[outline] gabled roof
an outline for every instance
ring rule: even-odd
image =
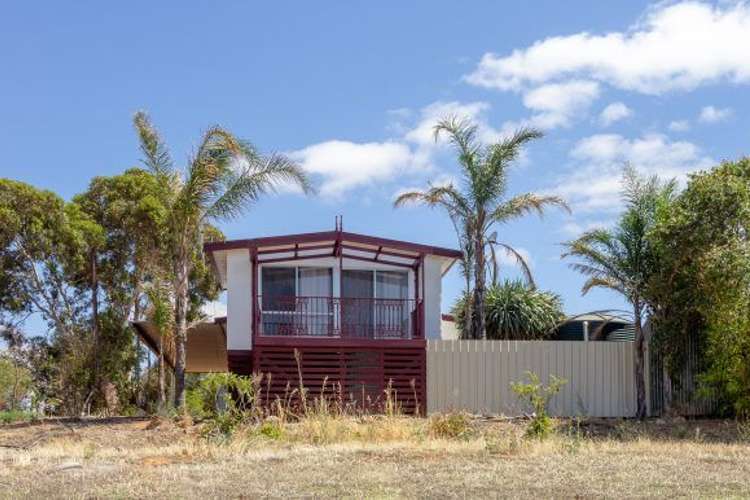
[[[205,251],[213,256],[212,261],[216,266],[223,285],[224,277],[222,271],[226,265],[226,252],[238,249],[247,249],[252,252],[259,264],[335,257],[372,262],[400,267],[415,269],[420,263],[420,259],[426,256],[433,256],[444,260],[443,273],[447,272],[454,262],[462,257],[461,251],[446,248],[334,230],[328,231],[215,242],[204,244]]]
[[[399,250],[411,255],[428,254],[449,257],[456,259],[461,258],[461,252],[453,249],[420,244],[341,231],[324,231],[322,232],[304,233],[287,235],[225,241],[207,243],[203,248],[208,252],[244,248],[254,248],[261,249],[265,247],[275,248],[284,247],[293,250],[296,245],[308,245],[321,242],[329,242],[331,247],[339,238],[345,242],[351,242],[370,247],[382,247],[394,250]]]

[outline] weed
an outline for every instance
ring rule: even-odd
[[[527,370],[526,374],[529,381],[528,383],[519,382],[511,383],[511,389],[521,398],[527,400],[534,412],[527,428],[527,436],[542,439],[547,437],[553,430],[554,421],[548,416],[548,405],[551,400],[568,381],[551,374],[548,385],[544,386],[537,375]]]
[[[436,414],[431,416],[428,423],[428,432],[431,437],[449,439],[468,439],[473,433],[473,429],[471,425],[471,418],[468,414],[461,412],[454,412],[443,414]]]
[[[284,434],[284,430],[283,425],[279,419],[271,417],[262,422],[258,430],[258,433],[267,438],[274,440],[280,440]]]

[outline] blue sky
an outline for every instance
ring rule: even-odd
[[[315,199],[287,192],[264,200],[240,219],[220,226],[230,238],[331,229],[336,214],[343,214],[346,230],[445,246],[455,246],[453,230],[443,213],[417,208],[393,211],[390,204],[399,190],[452,179],[458,172],[447,147],[430,141],[427,133],[437,117],[449,113],[468,115],[480,124],[480,135],[490,141],[524,124],[543,128],[546,136],[528,148],[511,176],[510,194],[533,191],[565,195],[575,209],[572,216],[550,213],[542,222],[530,217],[497,229],[501,238],[528,253],[539,285],[562,295],[568,313],[624,306],[619,297],[603,291],[580,297],[581,278],[560,260],[560,243],[587,228],[610,224],[616,218],[619,168],[627,160],[644,172],[685,179],[687,173],[749,152],[750,6],[743,3],[670,2],[654,4],[631,0],[618,2],[257,2],[117,2],[19,2],[5,5],[0,20],[0,51],[3,63],[0,85],[0,175],[54,190],[67,198],[83,190],[92,176],[114,174],[138,163],[139,154],[130,119],[136,110],[147,109],[179,160],[185,160],[205,127],[219,123],[266,151],[288,152],[310,172],[321,190]],[[444,309],[448,308],[462,284],[454,271],[444,282]],[[517,274],[512,266],[505,266],[506,276]]]

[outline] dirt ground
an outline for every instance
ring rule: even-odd
[[[562,424],[556,435],[543,442],[523,438],[524,422],[473,420],[471,434],[453,439],[438,438],[422,432],[425,420],[403,418],[363,423],[319,421],[289,431],[289,439],[270,438],[256,433],[240,433],[226,441],[205,439],[197,426],[180,427],[170,421],[126,418],[84,421],[50,420],[39,423],[0,426],[0,498],[116,497],[203,498],[347,497],[366,498],[423,497],[750,497],[750,434],[732,421],[653,421],[642,423],[607,420]]]

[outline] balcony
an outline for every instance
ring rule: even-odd
[[[419,309],[417,302],[412,299],[346,298],[330,297],[298,297],[257,296],[258,314],[256,318],[257,332],[261,337],[288,337],[333,338],[372,340],[391,340],[419,338],[420,332]]]

